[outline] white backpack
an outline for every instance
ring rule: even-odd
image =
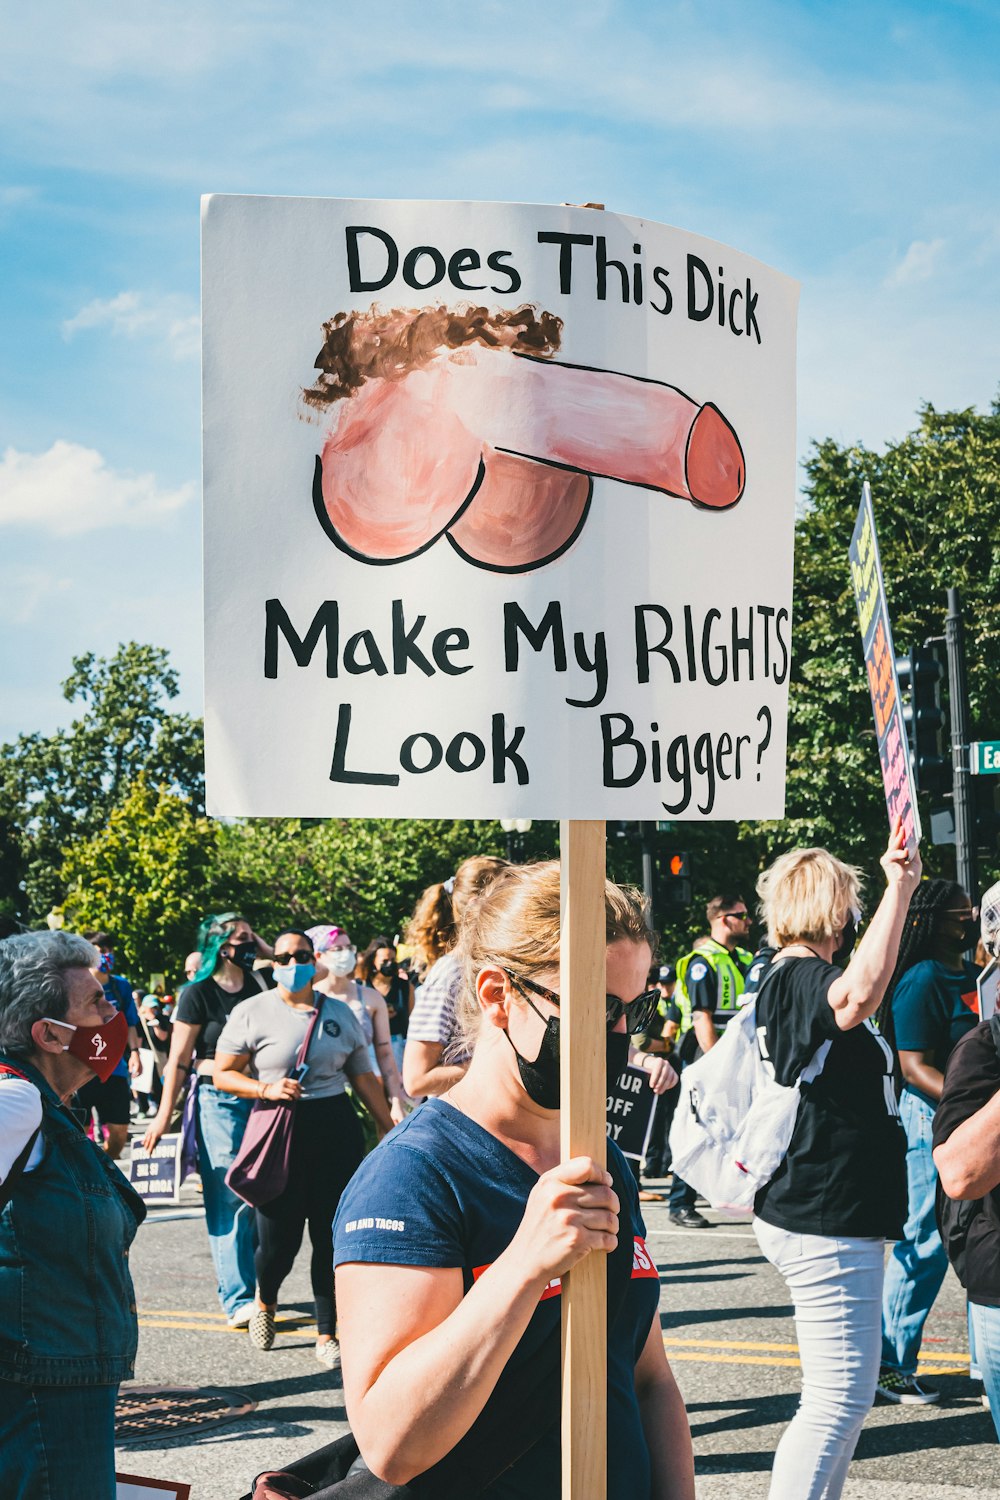
[[[673,1169],[715,1208],[750,1216],[757,1191],[770,1180],[788,1151],[796,1121],[802,1085],[812,1081],[821,1073],[832,1043],[824,1041],[793,1087],[780,1085],[773,1078],[773,1067],[762,1054],[763,1037],[758,1035],[755,997],[733,1016],[715,1047],[681,1072],[680,1093],[670,1133]]]

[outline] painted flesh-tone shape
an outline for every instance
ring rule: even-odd
[[[700,405],[672,386],[625,375],[497,351],[466,349],[441,361],[447,373],[448,403],[470,430],[478,432],[491,446],[565,467],[663,491],[713,509],[726,509],[739,501],[745,485],[745,461],[738,437],[723,415],[712,404]]]
[[[448,530],[449,540],[467,560],[494,571],[524,571],[554,559],[566,550],[579,533],[587,513],[592,491],[591,477],[488,448],[483,453],[484,469],[482,481],[473,498]]]
[[[447,405],[445,388],[436,370],[413,372],[400,381],[372,380],[353,396],[337,404],[335,420],[321,453],[321,490],[323,509],[339,544],[357,556],[375,561],[395,561],[413,555],[432,543],[453,520],[477,484],[483,443]]]

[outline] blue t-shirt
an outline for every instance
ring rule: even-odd
[[[957,1042],[979,1023],[976,983],[978,968],[965,961],[961,971],[953,970],[936,960],[925,960],[906,970],[899,980],[893,996],[892,1007],[896,1050],[919,1051],[928,1055],[926,1060],[943,1073],[948,1059]],[[921,1090],[907,1082],[906,1089],[933,1106],[936,1102]]]
[[[354,1262],[461,1268],[466,1291],[509,1245],[522,1221],[527,1197],[539,1178],[535,1171],[479,1124],[434,1096],[419,1107],[366,1158],[343,1194],[334,1225],[334,1265]],[[608,1331],[608,1500],[647,1500],[651,1493],[650,1461],[634,1387],[634,1371],[659,1305],[659,1273],[647,1250],[634,1179],[618,1149],[609,1141],[620,1191],[628,1195],[622,1211],[622,1233],[631,1233],[634,1248],[630,1281]],[[557,1418],[550,1431],[484,1492],[492,1500],[560,1500],[560,1436]],[[548,1284],[484,1411],[487,1418],[493,1401],[518,1388],[519,1372],[529,1373],[533,1359],[561,1322],[559,1280]]]
[[[106,999],[125,1015],[128,1026],[139,1028],[139,1016],[132,995],[131,987],[127,979],[121,976],[112,974],[106,978],[103,987]],[[127,1064],[128,1052],[127,1044],[126,1051],[113,1072],[112,1077],[130,1077]]]

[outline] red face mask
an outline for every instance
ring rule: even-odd
[[[50,1024],[71,1030],[74,1034],[64,1050],[78,1059],[94,1072],[101,1082],[107,1082],[124,1055],[128,1040],[128,1024],[123,1013],[117,1012],[110,1020],[97,1027],[78,1027],[46,1017]]]

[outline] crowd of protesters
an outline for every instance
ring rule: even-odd
[[[971,894],[946,879],[921,879],[920,859],[896,830],[882,862],[888,884],[863,933],[859,873],[823,850],[791,850],[759,880],[761,942],[750,942],[755,914],[740,893],[722,890],[707,904],[706,930],[681,953],[660,954],[641,895],[609,882],[606,890],[608,1089],[629,1065],[646,1073],[652,1108],[642,1170],[609,1140],[609,1171],[588,1160],[559,1163],[559,868],[475,856],[421,896],[403,941],[376,932],[361,952],[345,928],[328,921],[262,936],[235,910],[206,916],[176,991],[132,989],[107,932],[20,934],[0,943],[0,1273],[0,1290],[33,1307],[66,1272],[56,1243],[29,1267],[25,1247],[42,1234],[49,1174],[73,1186],[61,1215],[72,1228],[76,1192],[99,1193],[108,1211],[88,1276],[130,1241],[145,1209],[116,1168],[133,1125],[133,1156],[178,1131],[196,1162],[220,1304],[261,1353],[273,1348],[280,1292],[308,1229],[318,1362],[335,1369],[344,1339],[346,1406],[366,1464],[397,1484],[431,1474],[443,1495],[449,1474],[514,1465],[488,1494],[558,1494],[558,1409],[550,1401],[561,1273],[592,1249],[609,1256],[609,1494],[693,1496],[690,1434],[658,1330],[656,1270],[646,1283],[641,1203],[663,1199],[679,1073],[713,1050],[748,1000],[756,1002],[759,1045],[777,1082],[792,1084],[825,1043],[823,1070],[806,1089],[787,1155],[755,1200],[754,1230],[763,1252],[786,1279],[795,1310],[803,1376],[801,1406],[778,1447],[771,1496],[840,1495],[863,1417],[876,1396],[904,1405],[940,1399],[916,1371],[924,1324],[952,1257],[970,1292],[970,1338],[996,1419],[1000,1416],[1000,1028],[978,1023],[975,946],[981,928]],[[0,1334],[0,1440],[22,1466],[71,1464],[66,1423],[95,1432],[95,1473],[106,1474],[115,1389],[131,1373],[136,1331],[126,1264],[101,1283],[117,1312],[81,1314],[79,1348],[54,1325]],[[294,1105],[281,1181],[270,1196],[234,1188],[252,1117]],[[673,1225],[694,1231],[709,1225],[691,1186],[673,1173],[667,1208]],[[941,1242],[939,1169],[946,1192],[973,1204],[961,1244]],[[518,1412],[530,1441],[516,1455],[504,1436]],[[991,892],[995,931],[984,961],[1000,949],[1000,899]]]

